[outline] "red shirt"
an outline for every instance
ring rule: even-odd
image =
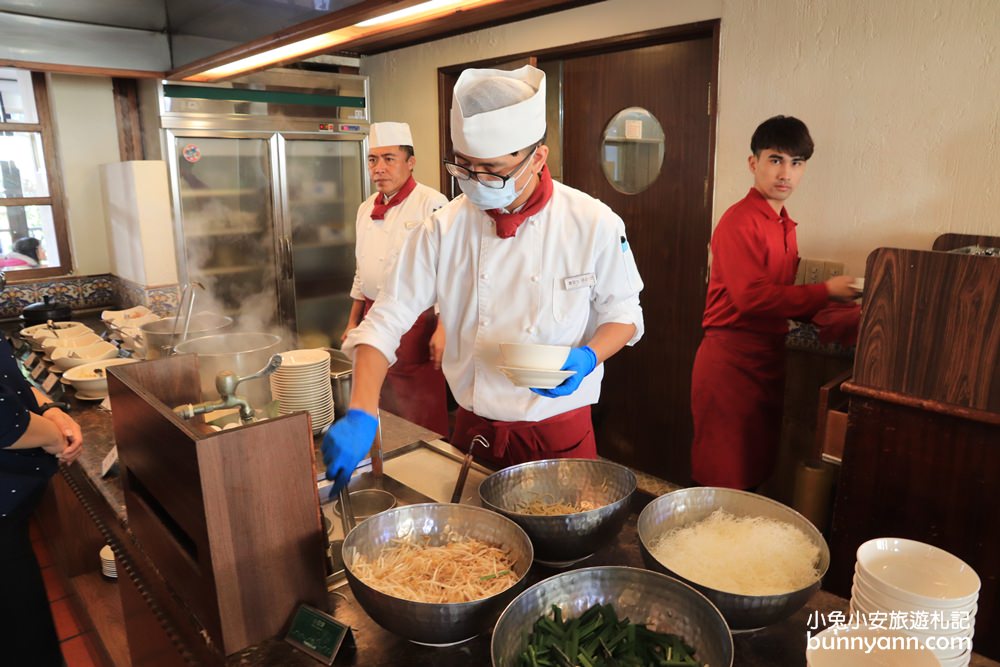
[[[799,260],[794,222],[783,207],[779,215],[755,188],[751,188],[747,196],[729,208],[719,222],[711,240],[712,262],[703,323],[703,328],[718,327],[733,328],[768,334],[784,334],[788,331],[787,318],[808,319],[828,302],[828,292],[824,284],[793,285]]]

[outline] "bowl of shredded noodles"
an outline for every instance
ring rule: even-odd
[[[523,528],[533,542],[536,562],[557,567],[567,566],[586,558],[614,539],[627,519],[632,495],[637,487],[636,477],[628,468],[609,461],[585,459],[549,459],[515,465],[492,474],[480,483],[479,492],[483,506],[509,518]]]
[[[647,568],[679,578],[699,590],[717,606],[734,632],[757,629],[782,621],[800,609],[819,587],[830,562],[829,548],[821,533],[803,515],[776,501],[750,492],[714,487],[692,487],[663,495],[648,504],[639,517],[637,528],[642,556]]]
[[[372,619],[391,632],[417,643],[440,646],[463,642],[491,629],[501,611],[524,588],[533,557],[532,545],[526,534],[513,522],[491,511],[466,505],[429,503],[395,508],[376,515],[357,525],[346,537],[343,548],[346,575],[354,596]]]

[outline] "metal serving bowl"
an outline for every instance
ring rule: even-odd
[[[608,461],[584,459],[548,459],[516,465],[492,474],[480,484],[479,493],[484,506],[513,520],[527,533],[533,543],[537,562],[548,565],[564,566],[588,557],[615,537],[627,520],[631,496],[636,488],[636,476],[626,467]],[[519,503],[550,500],[569,503],[588,501],[598,505],[596,509],[571,514],[546,516],[521,513],[514,509]]]
[[[830,563],[830,554],[828,546],[822,535],[809,520],[787,506],[765,497],[744,491],[712,487],[693,487],[672,492],[659,497],[647,505],[638,518],[638,532],[642,557],[647,567],[685,581],[708,597],[721,611],[733,631],[757,629],[782,621],[800,609],[819,587]],[[820,549],[817,580],[802,589],[784,594],[765,596],[738,595],[713,589],[687,579],[659,562],[651,553],[651,546],[667,531],[695,523],[708,517],[719,508],[737,517],[765,517],[778,520],[798,528]]]
[[[524,531],[511,521],[491,511],[471,506],[452,504],[418,504],[392,509],[378,514],[357,525],[348,535],[343,546],[346,575],[355,597],[372,619],[391,632],[415,642],[436,645],[446,645],[464,641],[490,629],[501,611],[526,585],[525,577],[532,563],[533,553],[531,543]],[[462,603],[426,603],[404,600],[376,590],[357,577],[352,568],[357,553],[373,560],[393,539],[411,536],[427,536],[431,545],[443,543],[445,529],[507,549],[514,561],[513,569],[519,580],[508,589],[485,599]]]
[[[678,580],[658,573],[636,568],[611,566],[587,568],[560,573],[529,588],[515,599],[502,613],[494,631],[491,646],[491,659],[494,667],[515,667],[518,655],[524,650],[536,620],[555,605],[561,608],[565,619],[578,616],[595,604],[612,604],[620,618],[625,617],[636,623],[646,623],[651,630],[676,634],[696,649],[696,659],[713,667],[732,667],[734,652],[733,640],[722,614],[705,596]]]

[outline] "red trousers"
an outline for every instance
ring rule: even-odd
[[[428,308],[417,320],[409,331],[404,334],[396,351],[397,361],[389,369],[380,396],[380,407],[411,422],[447,437],[449,426],[447,409],[446,382],[443,373],[434,367],[429,347],[431,337],[437,326],[438,319],[433,310]],[[373,301],[366,298],[364,314],[371,308]]]
[[[699,484],[744,489],[753,488],[765,481],[773,471],[779,448],[783,408],[785,368],[784,335],[754,333],[740,330],[709,328],[705,333],[694,362],[691,399],[694,424],[694,438],[692,446],[692,476]]]
[[[455,432],[450,443],[464,451],[468,451],[475,435],[482,435],[491,445],[487,451],[478,444],[474,452],[477,456],[504,467],[530,461],[552,458],[579,458],[596,459],[597,455],[590,406],[586,406],[536,422],[521,421],[517,422],[493,421],[481,417],[460,407],[456,417]]]

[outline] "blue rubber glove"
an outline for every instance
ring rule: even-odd
[[[570,395],[577,389],[585,377],[591,373],[596,367],[597,363],[596,353],[588,346],[582,346],[571,350],[561,370],[571,370],[576,372],[553,389],[544,389],[532,388],[531,391],[543,396],[552,398]]]
[[[322,444],[323,461],[326,466],[326,478],[335,482],[330,497],[334,496],[347,485],[358,464],[370,450],[377,430],[377,418],[360,409],[351,409],[343,417],[335,421],[324,436]]]

